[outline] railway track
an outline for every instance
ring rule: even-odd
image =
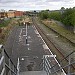
[[[60,66],[64,66],[68,64],[69,60],[68,61],[67,57],[65,57],[63,53],[62,53],[60,48],[56,47],[49,37],[45,34],[43,30],[39,27],[35,21],[34,19],[33,21],[34,26],[35,24],[36,29],[37,29],[44,40],[49,48],[53,53],[54,54],[56,54],[58,62],[61,64],[63,64]],[[75,70],[75,68],[72,64],[71,66],[73,73]],[[67,74],[68,71],[67,70],[69,69],[65,68],[64,70]],[[55,64],[54,66],[56,66]],[[61,62],[62,62],[63,63],[61,63]]]
[[[75,46],[75,43],[66,37],[62,35],[55,30],[50,27],[51,26],[45,25],[47,27],[54,32],[67,40],[72,44]]]

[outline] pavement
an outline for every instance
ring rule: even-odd
[[[50,54],[49,49],[44,41],[36,29],[35,26],[31,25],[32,26],[27,26],[27,45],[26,42],[26,27],[25,26],[21,26],[14,28],[11,32],[7,41],[5,45],[5,48],[8,54],[11,58],[13,61],[15,65],[17,65],[17,61],[19,57],[20,59],[20,70],[21,72],[28,71],[38,71],[40,67],[40,65],[42,62],[43,55],[45,55]]]
[[[43,61],[42,58],[43,60],[43,55],[52,55],[52,53],[46,44],[37,30],[34,25],[29,25],[31,26],[27,26],[27,31],[26,30],[26,26],[22,26],[16,27],[11,31],[5,45],[5,49],[8,54],[11,58],[15,65],[17,65],[18,57],[20,60],[20,72],[31,71],[39,71],[41,67],[42,66],[40,66]],[[51,67],[57,63],[58,64],[57,60],[55,59],[57,58],[55,58],[51,57],[53,58],[48,58],[49,62]],[[50,71],[52,72],[60,67],[58,66],[60,65],[57,66],[53,69]],[[26,36],[27,38],[27,43],[26,40]],[[27,34],[25,33],[27,32]],[[8,60],[7,61],[8,63]]]
[[[31,72],[27,71],[29,72],[23,72],[19,74],[21,75],[47,75],[45,71],[29,71]]]

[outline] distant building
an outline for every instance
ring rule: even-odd
[[[7,17],[7,13],[5,12],[0,12],[0,18],[6,18]]]
[[[21,11],[15,11],[15,17],[18,17],[23,16],[23,12]]]
[[[34,11],[26,11],[26,15],[33,16],[37,16],[38,12]]]
[[[10,11],[6,12],[2,10],[1,12],[0,10],[0,18],[8,18],[19,17],[24,15],[24,12],[22,11],[12,10],[8,10]]]
[[[26,15],[26,11],[25,12],[24,10],[23,15]]]
[[[0,19],[1,17],[1,11],[0,13]]]
[[[8,11],[7,14],[8,18],[12,18],[15,17],[15,11],[11,10],[13,11]]]

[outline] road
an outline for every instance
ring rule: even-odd
[[[17,59],[20,58],[20,71],[25,71],[30,70],[27,68],[31,67],[31,70],[39,70],[40,64],[42,61],[43,55],[45,55],[50,54],[49,50],[47,46],[38,32],[34,26],[32,25],[33,26],[28,26],[27,29],[27,36],[28,34],[27,38],[28,37],[27,41],[28,39],[28,44],[26,44],[26,27],[24,26],[22,26],[14,28],[10,34],[10,35],[6,43],[5,48],[9,55],[12,59],[15,65],[16,63],[17,65]]]

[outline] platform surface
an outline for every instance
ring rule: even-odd
[[[20,75],[47,75],[45,71],[28,71],[26,72],[21,72]]]
[[[20,70],[21,72],[26,71],[28,71],[30,66],[31,69],[30,70],[34,71],[38,71],[40,67],[40,65],[42,62],[43,55],[45,55],[50,54],[49,50],[45,43],[36,29],[35,26],[31,25],[33,26],[27,26],[27,45],[26,42],[26,27],[24,26],[16,27],[11,33],[6,43],[7,43],[5,46],[6,49],[13,61],[17,66],[17,59],[20,58]]]

